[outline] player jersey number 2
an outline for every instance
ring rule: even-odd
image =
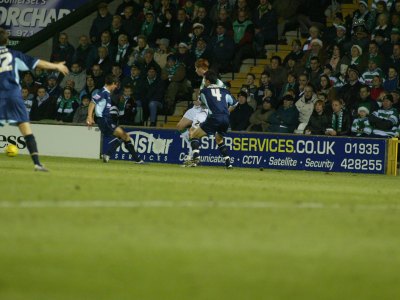
[[[210,90],[212,91],[211,92],[212,96],[216,98],[218,100],[216,101],[221,101],[222,97],[221,92],[220,94],[220,89],[216,89],[214,88]]]
[[[12,54],[10,53],[2,53],[4,54],[0,54],[0,73],[8,71],[12,71],[13,69],[12,64],[11,66],[12,60]]]

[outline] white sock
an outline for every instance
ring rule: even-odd
[[[185,141],[188,147],[189,151],[188,156],[191,157],[192,155],[192,151],[191,144],[189,138],[189,130],[184,131],[186,132],[181,133],[181,136]]]

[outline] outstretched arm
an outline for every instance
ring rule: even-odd
[[[89,105],[88,109],[88,113],[86,122],[88,127],[90,128],[94,123],[93,113],[96,105],[94,102],[90,102]]]
[[[39,59],[37,66],[43,69],[54,70],[56,70],[60,72],[65,75],[67,75],[69,72],[68,68],[65,66],[65,62],[52,63],[48,61]]]

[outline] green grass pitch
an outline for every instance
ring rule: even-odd
[[[112,161],[107,165],[97,160],[57,158],[46,157],[42,159],[51,173],[34,173],[29,157],[20,155],[14,159],[0,154],[0,300],[67,300],[71,299],[122,300],[126,299],[149,300],[240,300],[279,299],[314,300],[336,299],[391,300],[400,298],[400,178],[377,175],[364,175],[248,169],[234,169],[230,171],[215,167],[182,168],[178,166],[157,164],[137,165],[128,162]]]

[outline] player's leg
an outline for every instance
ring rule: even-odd
[[[200,141],[201,137],[205,136],[208,134],[200,127],[198,127],[191,131],[191,135],[190,137],[191,141],[192,153],[192,161],[196,166],[199,162],[200,154],[200,149],[199,151],[200,145]]]
[[[23,135],[27,145],[28,150],[31,156],[33,162],[35,166],[35,170],[38,171],[49,171],[40,163],[38,150],[36,141],[31,129],[30,123],[28,122],[23,122],[18,124],[19,129],[22,135]]]
[[[229,118],[230,117],[226,116],[224,117],[219,120],[215,136],[218,149],[221,155],[224,159],[226,168],[230,169],[233,167],[230,161],[230,158],[228,154],[228,149],[224,142],[224,137],[226,134],[229,127]]]
[[[224,159],[226,168],[231,169],[232,167],[232,163],[231,165],[230,158],[228,153],[228,149],[224,142],[224,138],[223,134],[217,132],[215,136],[216,141],[218,149],[221,155]]]
[[[194,108],[190,108],[192,109],[187,110],[181,120],[177,123],[177,128],[181,134],[182,139],[185,141],[188,146],[189,152],[187,156],[188,157],[190,158],[192,153],[192,149],[190,145],[189,134],[189,129],[192,125],[193,120],[195,113]],[[184,160],[188,162],[188,159]]]
[[[96,122],[102,134],[103,138],[106,137],[112,137],[115,135],[113,135],[116,125],[112,124],[111,120],[106,119],[101,117],[102,118],[97,118]],[[121,145],[122,141],[118,138],[114,139],[109,143],[108,148],[103,154],[102,152],[102,158],[104,163],[108,163],[110,158],[117,148]]]
[[[123,140],[125,148],[127,149],[132,156],[134,160],[135,163],[143,163],[143,160],[140,159],[136,151],[135,150],[130,137],[121,127],[117,127],[114,131],[113,135]]]

